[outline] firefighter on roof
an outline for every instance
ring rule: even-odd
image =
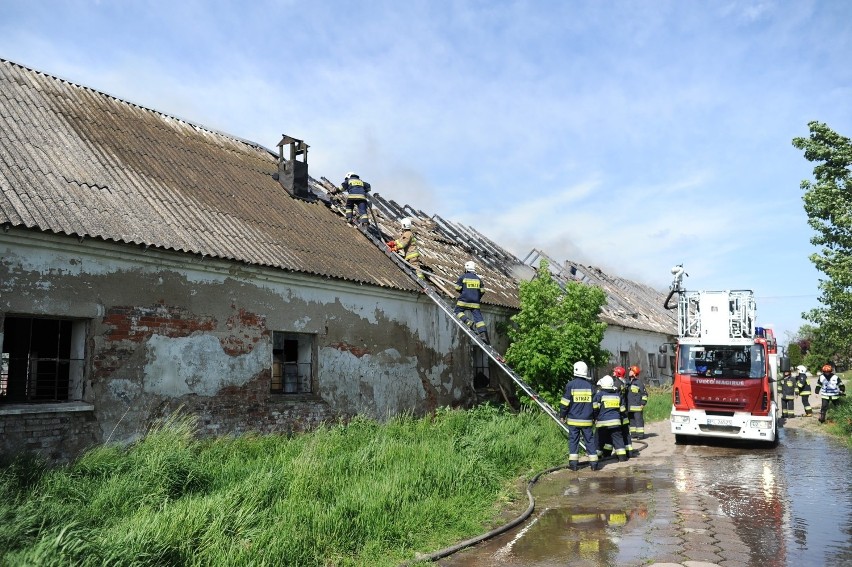
[[[365,226],[368,224],[367,208],[368,206],[367,194],[371,189],[370,184],[361,180],[359,176],[353,172],[348,172],[340,188],[347,193],[346,206],[346,217],[347,221]],[[355,217],[357,208],[357,220]]]
[[[825,364],[822,368],[822,373],[818,378],[815,393],[821,396],[821,405],[819,421],[824,424],[829,405],[838,405],[840,397],[845,395],[845,386],[839,376],[833,373],[832,364]]]
[[[792,375],[790,370],[785,370],[780,381],[782,408],[782,418],[791,418],[795,417],[794,407],[794,403],[796,392],[796,380]]]
[[[398,239],[387,242],[388,247],[393,251],[399,252],[407,263],[414,267],[417,273],[417,278],[424,279],[424,275],[420,269],[420,254],[417,245],[417,240],[412,231],[412,218],[403,218],[401,221],[402,234]]]
[[[593,398],[593,407],[595,414],[595,424],[600,442],[610,441],[619,461],[626,461],[628,458],[622,435],[623,417],[626,412],[626,408],[623,403],[623,399],[612,377],[606,374],[598,383],[599,390],[595,394]]]
[[[641,370],[639,366],[635,365],[630,367],[627,383],[627,406],[631,439],[644,439],[645,435],[644,428],[644,408],[648,400],[648,395],[646,387],[639,377]]]
[[[476,273],[476,267],[474,261],[467,261],[464,266],[465,272],[458,279],[455,288],[459,293],[454,312],[460,320],[479,334],[481,339],[487,344],[489,344],[487,329],[480,310],[480,301],[485,292],[481,279]]]
[[[798,394],[801,398],[806,418],[812,416],[812,408],[809,403],[809,397],[812,393],[810,384],[807,378],[806,370],[807,370],[805,366],[801,365],[797,367],[798,373],[796,382]]]
[[[597,471],[599,467],[594,430],[594,415],[593,400],[594,390],[589,377],[588,368],[585,362],[579,361],[573,365],[573,379],[566,384],[563,397],[560,402],[560,416],[568,426],[569,432],[569,469],[576,471],[579,467],[579,448],[581,435],[583,438],[592,470]]]

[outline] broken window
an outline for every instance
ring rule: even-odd
[[[472,348],[473,355],[474,383],[473,382],[474,388],[488,388],[491,384],[490,359],[486,353],[481,349],[477,347]]]
[[[52,402],[82,399],[85,333],[85,322],[61,319],[6,316],[3,322],[2,343],[2,355],[0,359],[0,403]]]
[[[271,388],[271,392],[275,393],[294,394],[311,393],[313,380],[313,366],[314,334],[276,332],[273,335],[273,358]]]
[[[630,366],[629,359],[629,352],[627,351],[620,351],[620,366],[624,367],[626,369]]]
[[[656,382],[658,369],[657,368],[657,360],[656,353],[648,353],[648,371],[647,373],[648,377],[647,382],[652,383]]]

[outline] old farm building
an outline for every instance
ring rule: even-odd
[[[133,441],[154,421],[180,407],[196,416],[203,435],[302,431],[321,422],[361,414],[380,418],[406,411],[421,415],[443,405],[469,405],[507,385],[472,348],[464,336],[385,254],[344,221],[325,193],[329,183],[308,177],[301,191],[286,191],[278,174],[286,169],[287,138],[282,139],[282,153],[0,59],[0,344],[0,454],[33,451],[55,459],[69,459],[95,443]],[[411,216],[422,236],[424,260],[434,271],[454,280],[466,258],[478,260],[490,291],[483,309],[491,333],[518,308],[516,269],[524,263],[473,229],[376,197],[374,209],[379,223],[390,236],[402,216]],[[641,345],[665,343],[670,329],[651,331],[631,325],[628,316],[623,328],[654,335]]]

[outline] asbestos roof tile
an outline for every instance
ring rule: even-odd
[[[0,59],[0,126],[0,166],[3,180],[0,222],[52,231],[141,244],[369,284],[412,291],[418,288],[384,254],[321,203],[308,203],[291,197],[271,176],[277,169],[277,156],[265,148]]]

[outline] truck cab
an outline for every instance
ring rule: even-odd
[[[715,437],[775,443],[777,439],[776,406],[774,391],[776,350],[771,330],[767,336],[766,329],[756,326],[756,306],[752,290],[688,291],[682,289],[676,276],[678,300],[678,338],[675,355],[675,368],[672,393],[671,427],[678,443],[693,437]]]

